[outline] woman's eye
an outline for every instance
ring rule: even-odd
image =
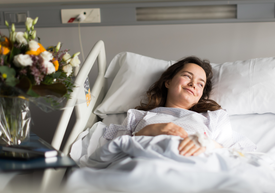
[[[192,77],[189,75],[182,75],[190,79]]]
[[[199,84],[200,88],[201,87],[205,86],[203,84]]]

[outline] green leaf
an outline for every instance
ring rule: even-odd
[[[54,83],[56,84],[46,85],[47,84],[34,85],[32,88],[33,91],[36,92],[39,96],[43,96],[52,95],[57,97],[61,97],[65,95],[67,92],[66,86],[64,84],[60,83]]]
[[[19,48],[17,48],[13,46],[10,52],[9,58],[9,62],[11,63],[13,58],[15,57],[13,56],[20,54],[21,53],[21,49]]]
[[[15,76],[16,73],[14,69],[12,68],[10,68],[6,66],[0,66],[0,72],[3,74],[4,73],[8,75],[9,76]]]
[[[51,76],[45,76],[44,81],[43,79],[43,83],[48,85],[51,84],[52,84],[54,78]]]
[[[53,78],[59,78],[60,76],[61,74],[62,76],[62,72],[59,71],[58,73],[58,71],[53,74]]]
[[[4,63],[5,65],[8,64],[8,55],[5,55],[4,58]]]
[[[35,97],[39,97],[39,95],[31,89],[29,89],[27,93],[29,96]]]
[[[17,84],[18,80],[14,77],[9,77],[11,78],[6,79],[6,84],[10,86],[15,86]]]
[[[5,79],[5,83],[10,86],[15,86],[18,82],[18,81],[15,77],[16,72],[15,71],[13,68],[10,68],[6,66],[0,66],[0,72]]]

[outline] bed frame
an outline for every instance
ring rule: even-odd
[[[82,131],[90,127],[97,121],[98,121],[97,117],[93,112],[97,106],[103,99],[106,93],[106,80],[104,76],[106,69],[106,55],[104,42],[100,39],[94,46],[87,57],[80,70],[77,74],[75,82],[75,86],[71,95],[71,99],[69,99],[62,114],[55,132],[51,145],[58,150],[60,150],[63,154],[68,155],[71,145]],[[44,173],[42,180],[41,191],[43,192],[47,192],[51,189],[58,188],[60,185],[64,176],[66,169],[47,169]],[[86,97],[84,89],[84,84],[91,70],[95,63],[99,64],[98,65],[98,75],[90,93],[91,99],[88,106],[86,102]],[[73,113],[73,110],[75,110],[76,121],[71,131],[67,140],[64,137],[71,117]],[[61,145],[63,143],[65,144],[64,148],[61,150]]]

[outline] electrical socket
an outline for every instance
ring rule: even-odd
[[[67,24],[76,23],[80,23],[74,19],[80,14],[84,14],[84,12],[86,13],[85,16],[86,16],[85,20],[80,22],[81,23],[100,23],[101,21],[100,13],[100,9],[98,8],[94,8],[90,9],[62,9],[61,11],[62,23]],[[69,22],[70,21],[72,22]]]

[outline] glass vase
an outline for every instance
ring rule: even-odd
[[[19,97],[0,97],[0,139],[1,137],[0,143],[6,145],[18,145],[22,143],[24,141],[28,140],[30,135],[30,126],[31,118],[29,106],[29,101]]]

